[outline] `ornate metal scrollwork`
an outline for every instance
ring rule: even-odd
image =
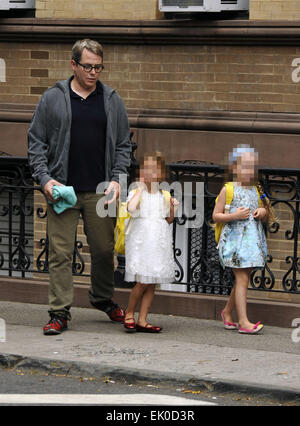
[[[270,290],[274,288],[275,283],[275,279],[274,275],[270,269],[267,263],[271,263],[273,259],[271,255],[268,255],[267,258],[266,264],[264,268],[254,268],[250,276],[250,285],[251,285],[253,289],[262,290]]]
[[[80,274],[80,275],[84,273],[85,264],[84,260],[81,255],[79,251],[79,249],[82,249],[83,245],[81,241],[76,240],[75,243],[73,255],[72,270],[73,274]]]
[[[204,187],[204,222],[198,227],[190,228],[183,234],[178,231],[186,227],[187,221],[193,221],[194,217],[183,216],[176,218],[173,228],[173,244],[176,267],[175,276],[176,283],[187,285],[188,291],[193,291],[212,294],[229,294],[234,282],[233,270],[227,269],[223,270],[219,263],[211,217],[216,197],[222,187],[224,176],[224,167],[193,161],[169,164],[170,174],[170,181],[189,181],[202,182]],[[7,221],[8,226],[0,225],[0,269],[11,274],[19,271],[22,275],[34,272],[49,273],[49,243],[47,234],[36,243],[38,252],[35,265],[33,263],[33,230],[29,230],[26,221],[36,218],[46,220],[47,210],[42,205],[34,206],[32,194],[37,191],[42,192],[41,187],[33,185],[26,158],[0,157],[0,223]],[[268,240],[278,249],[269,248],[267,261],[265,267],[253,269],[250,279],[250,289],[262,291],[281,291],[291,293],[300,293],[300,261],[298,245],[300,220],[300,170],[261,168],[260,173],[260,181],[276,212],[284,217],[279,224],[266,229]],[[82,242],[76,240],[74,247],[72,270],[75,275],[84,275],[85,266],[84,258],[81,254]],[[182,248],[177,239],[184,234],[187,239],[187,250]],[[7,197],[7,202],[1,201],[1,197]],[[8,249],[4,248],[4,244],[8,245]]]
[[[36,264],[38,273],[39,272],[49,272],[48,252],[48,247],[49,243],[48,240],[48,236],[44,237],[46,238],[42,238],[39,242],[39,245],[42,249],[41,253],[37,256]],[[43,258],[44,256],[44,260]]]

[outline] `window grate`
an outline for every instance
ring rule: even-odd
[[[35,9],[35,5],[36,1],[34,0],[0,0],[0,10],[4,10],[21,9]]]
[[[162,0],[162,6],[167,7],[171,7],[173,6],[181,8],[187,8],[193,6],[197,7],[198,6],[203,6],[204,0]]]

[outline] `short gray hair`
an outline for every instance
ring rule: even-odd
[[[76,41],[72,48],[72,58],[75,62],[79,62],[81,59],[82,53],[84,49],[86,49],[94,53],[99,56],[103,59],[103,49],[101,45],[96,41],[89,39],[82,39],[84,40],[80,40]]]

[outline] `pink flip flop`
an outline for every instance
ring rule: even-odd
[[[239,333],[244,334],[258,334],[263,328],[264,327],[262,323],[261,325],[261,322],[258,322],[258,323],[254,325],[252,329],[247,329],[240,327],[239,328]]]
[[[225,320],[224,315],[224,311],[222,311],[221,314],[222,319],[224,324],[224,328],[228,330],[234,330],[238,328],[237,324],[236,323],[232,323]]]

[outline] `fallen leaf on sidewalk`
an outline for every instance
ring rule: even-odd
[[[115,381],[111,380],[109,377],[105,377],[104,382],[105,383],[113,383],[114,385]]]

